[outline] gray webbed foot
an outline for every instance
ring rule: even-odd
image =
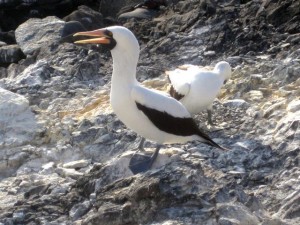
[[[131,173],[135,174],[148,171],[152,166],[158,155],[160,148],[160,146],[158,146],[153,154],[154,155],[149,156],[140,154],[134,154],[130,160],[129,165],[129,169],[133,172]]]

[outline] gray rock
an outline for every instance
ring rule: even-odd
[[[51,191],[51,194],[57,195],[62,194],[67,194],[71,187],[72,183],[69,181],[67,180],[66,179],[62,185],[58,185],[54,187]],[[53,177],[53,174],[52,175]]]
[[[205,56],[213,56],[217,53],[214,51],[206,51],[202,54]]]
[[[275,216],[279,216],[284,218],[285,219],[290,219],[297,218],[298,222],[300,217],[299,201],[300,197],[300,192],[299,190],[292,193],[285,198],[285,203],[283,204],[279,210],[275,215]]]
[[[28,100],[24,97],[1,88],[0,89],[0,122],[1,126],[0,139],[0,147],[7,146],[16,146],[28,143],[33,139],[39,127],[34,115],[29,108],[29,104]]]
[[[23,220],[25,216],[24,212],[20,211],[19,212],[15,212],[13,213],[13,217],[14,221],[19,222],[23,222]]]
[[[0,65],[3,65],[11,63],[15,63],[22,59],[22,58],[26,58],[25,57],[23,53],[18,45],[6,45],[8,46],[4,46],[0,47]]]
[[[100,13],[105,17],[111,16],[114,17],[118,14],[122,7],[127,6],[132,6],[137,4],[140,3],[140,0],[117,0],[113,2],[112,2],[108,0],[105,0],[101,2],[99,9]]]
[[[252,74],[250,77],[250,82],[251,88],[255,90],[255,89],[259,89],[257,88],[262,84],[263,80],[263,76],[260,74]]]
[[[76,179],[80,178],[83,174],[84,173],[79,172],[74,169],[68,168],[63,168],[59,167],[55,169],[55,172],[59,174],[60,176],[65,177],[69,177],[73,179]]]
[[[157,15],[157,11],[153,10],[146,9],[142,8],[137,8],[133,10],[133,11],[120,14],[118,17],[119,20],[130,19],[134,18],[137,19],[146,19],[150,20],[151,19]]]
[[[3,67],[0,67],[0,79],[8,77],[7,76],[7,69]]]
[[[28,55],[32,54],[38,50],[42,47],[48,46],[49,47],[59,42],[61,37],[61,33],[65,22],[61,20],[56,17],[51,16],[43,19],[30,19],[18,27],[15,32],[16,40],[18,44],[24,53],[24,54]],[[43,27],[43,29],[40,28]]]
[[[76,220],[82,217],[91,207],[91,205],[89,201],[85,201],[85,202],[75,205],[72,207],[69,213],[70,217],[74,220]]]
[[[69,21],[67,22],[66,22],[62,30],[61,34],[61,38],[60,42],[63,43],[65,42],[72,43],[76,40],[75,39],[72,35],[78,32],[86,31],[86,29],[80,22],[76,21]]]
[[[287,109],[288,111],[296,113],[294,112],[296,112],[300,110],[300,100],[296,100],[298,99],[292,101],[288,104]]]
[[[49,65],[47,61],[43,60],[41,60],[36,62],[36,63],[29,66],[20,74],[16,77],[8,77],[6,80],[7,84],[13,88],[18,87],[38,87],[42,86],[45,80],[50,79],[50,78],[53,73],[54,69]]]
[[[217,210],[220,215],[221,219],[225,222],[227,219],[227,222],[231,222],[228,224],[259,224],[259,220],[256,216],[252,215],[251,211],[249,211],[249,209],[244,206],[240,204],[235,205],[226,203],[222,203],[217,205]]]
[[[229,64],[230,62],[230,65],[238,65],[243,61],[242,57],[238,56],[232,56],[227,58],[226,57],[226,62],[227,60]]]
[[[286,106],[284,105],[286,104],[285,101],[282,101],[278,102],[274,104],[269,107],[264,111],[264,115],[262,115],[266,118],[270,117],[273,113],[277,113],[277,109],[278,110]]]
[[[26,67],[26,66],[14,63],[12,63],[8,66],[7,71],[7,75],[6,77],[10,78],[14,78],[21,74]]]
[[[6,43],[7,45],[11,45],[16,44],[14,32],[15,31],[11,30],[7,32],[1,32],[0,30],[0,41]]]
[[[72,143],[75,145],[82,146],[86,144],[87,143],[94,143],[94,142],[98,137],[99,136],[105,135],[106,132],[107,134],[107,130],[105,128],[99,127],[92,127],[85,131],[77,131],[72,134],[73,138],[72,139]]]
[[[225,218],[221,217],[223,218],[220,218],[218,222],[219,222],[220,225],[239,225],[240,223],[239,221],[235,219]]]
[[[40,173],[45,175],[49,174],[49,175],[54,173],[55,167],[56,166],[54,162],[51,162],[47,163],[43,165],[42,166],[42,171],[41,169]]]
[[[103,23],[103,18],[102,14],[98,12],[93,10],[90,8],[84,5],[78,7],[78,10],[77,10],[73,12],[69,15],[63,18],[63,20],[67,22],[71,21],[75,21],[79,22],[83,26],[85,30],[92,30],[101,28],[104,26]]]
[[[62,166],[65,168],[72,168],[76,169],[85,167],[89,165],[90,163],[90,161],[88,160],[77,160],[79,161],[74,161],[66,163]]]
[[[286,42],[294,43],[295,42],[299,42],[300,40],[300,34],[298,33],[294,34],[292,34],[287,37]]]
[[[223,103],[224,106],[230,107],[234,107],[239,108],[237,107],[246,108],[250,107],[250,104],[244,100],[242,99],[234,99],[232,100],[228,100],[224,102]]]

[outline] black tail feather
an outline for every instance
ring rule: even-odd
[[[205,140],[201,141],[202,142],[213,147],[215,147],[221,150],[225,151],[229,151],[230,150],[221,146],[215,142],[206,134],[199,129],[198,132],[198,136],[203,139]]]

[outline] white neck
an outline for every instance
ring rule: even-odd
[[[222,70],[218,68],[219,69],[216,69],[214,70],[217,75],[218,75],[219,79],[223,82],[225,80],[226,76],[226,71],[222,71]]]
[[[136,76],[136,70],[139,54],[135,52],[129,52],[117,50],[112,50],[111,53],[112,53],[113,63],[112,84],[112,89],[119,88],[123,86],[133,85],[137,83]]]

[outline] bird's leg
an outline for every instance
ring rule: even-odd
[[[151,156],[136,154],[134,154],[130,160],[129,165],[130,170],[135,174],[142,172],[144,172],[150,169],[155,161],[158,155],[161,145],[158,145],[155,150],[153,154]]]
[[[137,150],[139,150],[143,152],[145,152],[144,146],[145,140],[144,136],[143,138],[142,136],[139,144],[137,148]]]
[[[149,156],[138,154],[138,155],[136,154],[140,151],[145,152],[144,145],[145,139],[146,138],[142,137],[141,138],[139,145],[133,149],[135,152],[132,156],[129,163],[129,167],[135,175],[139,171],[144,169],[135,168],[138,167],[141,162],[142,162],[142,158],[145,158],[146,161],[148,157],[149,159]],[[138,162],[135,162],[136,161]]]
[[[157,145],[157,146],[154,153],[153,154],[150,159],[151,159],[149,166],[149,170],[151,168],[157,157],[160,149],[161,147],[161,145]]]
[[[135,147],[131,150],[136,150],[136,152],[141,151],[141,152],[145,152],[144,145],[144,144],[146,140],[144,137],[141,137],[140,142],[137,147]]]
[[[207,116],[208,122],[208,124],[212,126],[215,124],[212,122],[212,109],[207,109],[207,113],[208,117]]]
[[[225,129],[221,126],[218,126],[212,122],[212,109],[207,109],[208,119],[208,129],[211,131],[217,131]],[[212,128],[213,126],[213,130]]]

